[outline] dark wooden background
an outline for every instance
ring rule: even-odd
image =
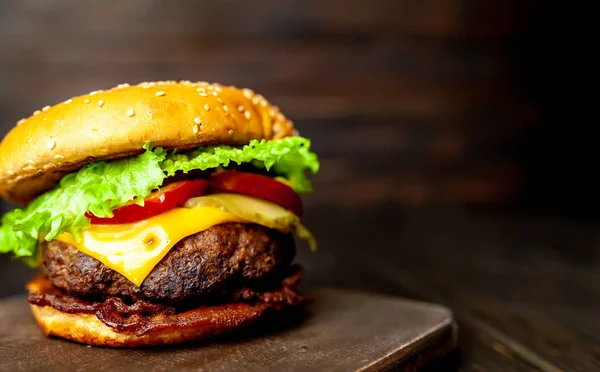
[[[396,201],[407,205],[458,204],[549,206],[560,212],[570,212],[571,201],[582,204],[576,212],[592,214],[598,205],[588,206],[598,182],[592,184],[588,172],[573,171],[573,163],[593,165],[588,156],[579,156],[592,123],[583,113],[593,113],[588,101],[577,85],[590,74],[592,49],[582,33],[584,8],[578,7],[575,19],[565,16],[574,10],[545,2],[454,0],[336,0],[322,1],[266,0],[254,1],[226,0],[207,2],[188,0],[162,1],[6,1],[0,1],[0,120],[2,135],[19,119],[48,104],[59,102],[71,96],[122,83],[158,79],[210,80],[256,89],[281,107],[297,124],[303,134],[314,139],[314,148],[322,155],[324,172],[315,179],[320,192],[310,199],[310,203],[372,204]]]
[[[395,201],[411,204],[450,203],[504,203],[515,200],[528,185],[527,155],[521,152],[531,144],[531,133],[549,118],[532,88],[531,61],[524,59],[529,48],[543,48],[535,38],[526,39],[536,21],[518,1],[485,1],[356,0],[306,1],[281,0],[200,2],[191,0],[164,1],[1,1],[1,54],[0,121],[4,133],[20,118],[45,105],[59,102],[73,95],[122,83],[158,79],[210,80],[252,88],[263,93],[293,118],[303,134],[311,137],[323,159],[323,173],[316,179],[320,192],[311,200],[316,203],[367,204]]]
[[[584,331],[598,309],[600,260],[595,247],[600,206],[595,127],[598,122],[593,79],[597,70],[594,10],[591,5],[511,0],[365,0],[145,1],[0,0],[0,122],[2,135],[19,119],[40,108],[76,95],[126,82],[162,79],[208,80],[255,89],[280,107],[313,142],[322,160],[322,172],[314,178],[317,192],[305,198],[308,208],[307,224],[318,232],[323,248],[318,255],[302,255],[315,285],[325,282],[436,300],[458,308],[466,328],[466,356],[476,366],[502,361],[516,368],[517,360],[547,361],[565,368],[570,357],[598,365],[598,338]],[[0,296],[22,292],[22,284],[31,273],[0,257]],[[579,343],[591,354],[568,354],[558,361],[546,341],[556,348]],[[541,320],[538,313],[552,305],[563,307]],[[499,335],[480,325],[482,320],[505,332]],[[533,359],[514,352],[528,346]],[[516,327],[504,314],[521,317]],[[519,339],[513,345],[503,336]],[[380,280],[372,272],[389,275]],[[365,247],[377,246],[365,256]],[[534,331],[522,332],[525,323]],[[531,336],[538,330],[542,341]]]

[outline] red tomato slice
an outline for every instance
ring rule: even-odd
[[[99,218],[90,213],[86,213],[86,217],[90,218],[92,224],[120,224],[136,222],[159,214],[182,205],[190,198],[203,195],[209,186],[208,181],[202,179],[188,180],[171,183],[154,192],[144,199],[144,207],[131,202],[113,211],[114,217],[110,218]]]
[[[301,197],[290,187],[269,177],[252,173],[233,171],[225,171],[212,174],[207,178],[211,187],[225,191],[248,195],[269,201],[279,205],[301,217],[303,213],[303,203]]]

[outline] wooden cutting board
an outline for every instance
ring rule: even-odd
[[[374,294],[326,288],[308,292],[316,299],[305,315],[297,319],[288,319],[285,327],[280,324],[262,324],[240,333],[188,345],[147,349],[132,349],[122,350],[91,347],[45,337],[38,328],[31,315],[25,297],[13,297],[0,302],[0,371],[144,371],[252,371],[256,370],[315,371],[353,371],[380,370],[399,367],[418,367],[430,359],[442,356],[453,348],[456,342],[456,329],[451,312],[441,306]]]

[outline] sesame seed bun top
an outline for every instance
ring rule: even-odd
[[[163,82],[145,82],[135,86],[124,84],[106,91],[98,91],[70,99],[51,107],[47,106],[25,119],[19,121],[0,143],[0,195],[10,201],[24,204],[51,188],[66,174],[80,169],[84,164],[101,159],[113,159],[131,156],[142,152],[145,141],[151,141],[153,145],[171,149],[188,149],[204,145],[217,144],[239,145],[246,144],[253,139],[275,139],[297,134],[291,121],[281,114],[278,108],[250,90],[223,86],[217,84],[167,81]]]

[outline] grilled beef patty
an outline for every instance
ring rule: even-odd
[[[75,247],[60,241],[43,242],[42,246],[43,254],[43,262],[42,271],[53,285],[73,295],[90,300],[99,300],[116,296],[128,301],[145,300],[170,304],[177,304],[185,302],[201,302],[205,299],[233,292],[239,288],[257,283],[289,265],[295,255],[295,244],[292,236],[255,224],[225,223],[187,237],[177,243],[148,276],[139,288],[120,274],[104,265],[99,261],[79,251]]]

